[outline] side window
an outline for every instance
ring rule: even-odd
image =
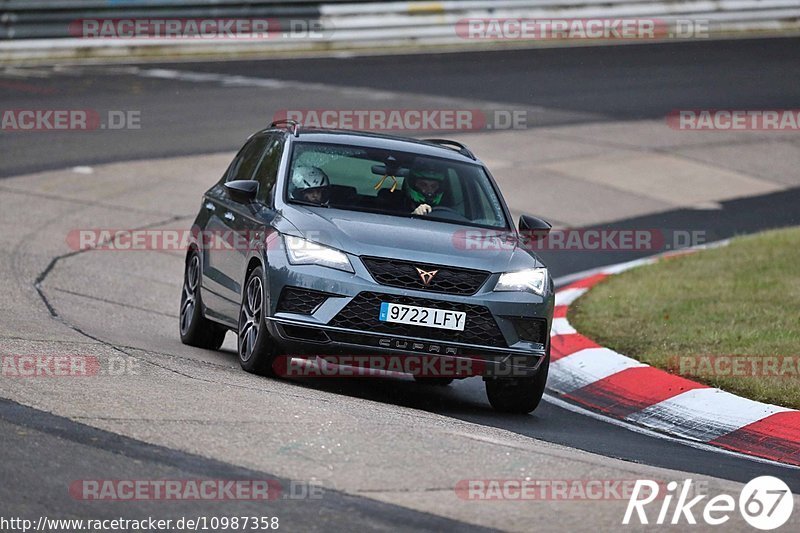
[[[259,163],[252,178],[259,181],[259,189],[258,200],[269,205],[269,198],[276,181],[278,170],[283,152],[284,146],[284,139],[280,136],[271,136],[264,151],[261,155]]]
[[[254,171],[267,144],[271,140],[271,136],[259,135],[250,139],[240,151],[230,166],[226,177],[226,181],[243,180],[253,179]]]

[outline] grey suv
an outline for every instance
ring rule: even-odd
[[[240,365],[247,371],[275,376],[280,359],[317,360],[330,354],[372,354],[401,359],[423,356],[440,361],[468,362],[482,374],[490,404],[499,411],[525,413],[534,410],[540,402],[547,379],[554,300],[553,285],[547,270],[528,244],[546,235],[551,226],[540,218],[522,215],[517,229],[490,171],[463,145],[446,139],[420,140],[349,131],[309,129],[285,120],[251,136],[219,181],[206,192],[192,231],[180,307],[180,337],[185,344],[218,350],[228,329],[237,332]],[[421,381],[445,385],[460,375],[414,376]]]

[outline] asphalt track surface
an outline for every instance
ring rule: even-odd
[[[316,83],[462,99],[474,98],[516,106],[544,106],[541,125],[662,116],[676,107],[800,108],[800,39],[777,39],[643,46],[408,56],[158,65],[154,68],[287,80],[310,86]],[[252,87],[234,87],[114,74],[99,66],[56,72],[0,84],[3,108],[72,107],[82,101],[87,108],[118,109],[121,97],[127,109],[140,109],[150,121],[145,132],[126,132],[124,139],[111,133],[64,134],[0,135],[2,177],[79,165],[234,150],[248,133],[268,123],[272,112],[287,104]],[[134,478],[251,477],[265,474],[120,436],[2,400],[0,410],[4,456],[0,494],[2,515],[83,513],[83,504],[65,497],[61,480],[74,479],[90,465],[104,465],[102,478]],[[631,462],[743,482],[759,475],[775,474],[800,493],[799,471],[705,450],[633,432],[547,402],[531,417],[499,416],[488,408],[480,380],[468,380],[443,389],[398,382],[335,381],[297,383],[300,387],[439,414]],[[676,210],[617,222],[603,227],[646,227],[703,228],[716,238],[799,223],[800,190],[792,189],[768,195],[725,202],[721,211]],[[280,502],[276,512],[300,529],[346,529],[354,523],[376,529],[443,529],[472,527],[445,518],[342,493],[329,493],[322,502]],[[562,253],[545,259],[557,275],[565,275],[634,256]],[[313,89],[293,95],[321,109],[359,100],[358,95],[322,94]],[[147,505],[108,508],[109,516],[146,513]],[[177,515],[208,514],[209,508],[189,505],[169,508]],[[246,502],[225,506],[225,514],[251,514]]]
[[[169,506],[167,513],[159,502],[125,502],[111,506],[92,506],[90,501],[76,502],[63,488],[75,480],[74,471],[94,471],[99,479],[111,478],[118,479],[207,479],[240,480],[265,479],[262,473],[140,442],[2,400],[0,404],[0,435],[5,457],[0,471],[7,486],[16,486],[18,490],[5,490],[3,496],[3,516],[80,516],[81,509],[96,519],[141,518],[147,515],[176,520],[182,517],[216,516],[264,516],[264,503],[257,501],[198,502],[184,501]],[[297,530],[316,531],[347,530],[355,524],[379,531],[438,531],[455,528],[467,531],[486,531],[478,527],[423,513],[410,513],[405,509],[368,499],[327,491],[323,499],[278,499],[269,504],[269,512]],[[36,466],[28,463],[29,456],[36,454],[40,468],[47,464],[47,476],[37,476],[38,491],[26,490],[32,485],[31,472]],[[289,481],[273,477],[278,481],[288,487]]]
[[[800,39],[768,39],[622,46],[485,52],[481,53],[258,61],[158,64],[151,67],[193,72],[297,81],[299,86],[292,88],[291,109],[317,109],[338,108],[353,102],[365,106],[363,97],[347,97],[348,86],[438,97],[499,102],[509,107],[541,106],[546,109],[532,126],[639,118],[661,118],[674,109],[711,108],[791,108],[799,103],[796,79],[800,78]],[[285,94],[235,84],[195,83],[107,74],[107,68],[70,71],[53,77],[6,78],[0,86],[0,97],[7,109],[46,108],[130,109],[140,110],[147,127],[139,131],[126,131],[122,143],[119,136],[100,131],[86,134],[50,133],[36,137],[46,140],[48,149],[19,135],[0,139],[4,153],[0,176],[16,175],[40,170],[133,159],[219,152],[238,149],[247,133],[268,125],[276,111],[289,107]],[[315,83],[344,87],[343,94],[317,93],[302,86]]]

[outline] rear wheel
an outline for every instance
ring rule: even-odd
[[[216,350],[222,345],[227,329],[207,319],[203,314],[203,308],[200,283],[201,276],[200,257],[196,251],[191,253],[186,263],[180,309],[180,331],[181,341],[185,344],[202,348]]]
[[[238,330],[238,354],[241,367],[248,372],[264,375],[274,376],[273,364],[278,354],[277,348],[266,327],[265,318],[265,293],[263,279],[263,271],[261,267],[257,267],[251,273],[247,279],[240,308]]]
[[[490,403],[495,410],[508,413],[525,414],[534,411],[538,406],[545,390],[550,360],[550,351],[548,346],[547,355],[534,376],[523,378],[502,378],[490,379],[485,382],[486,392]]]

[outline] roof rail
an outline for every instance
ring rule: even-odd
[[[299,136],[298,130],[300,126],[300,123],[294,120],[288,119],[283,119],[274,121],[270,124],[269,128],[277,128],[283,126],[290,130],[295,137]]]
[[[454,148],[460,153],[465,156],[473,160],[477,160],[476,156],[463,144],[456,141],[444,139],[423,139],[421,141],[435,144],[440,145],[445,147]]]

